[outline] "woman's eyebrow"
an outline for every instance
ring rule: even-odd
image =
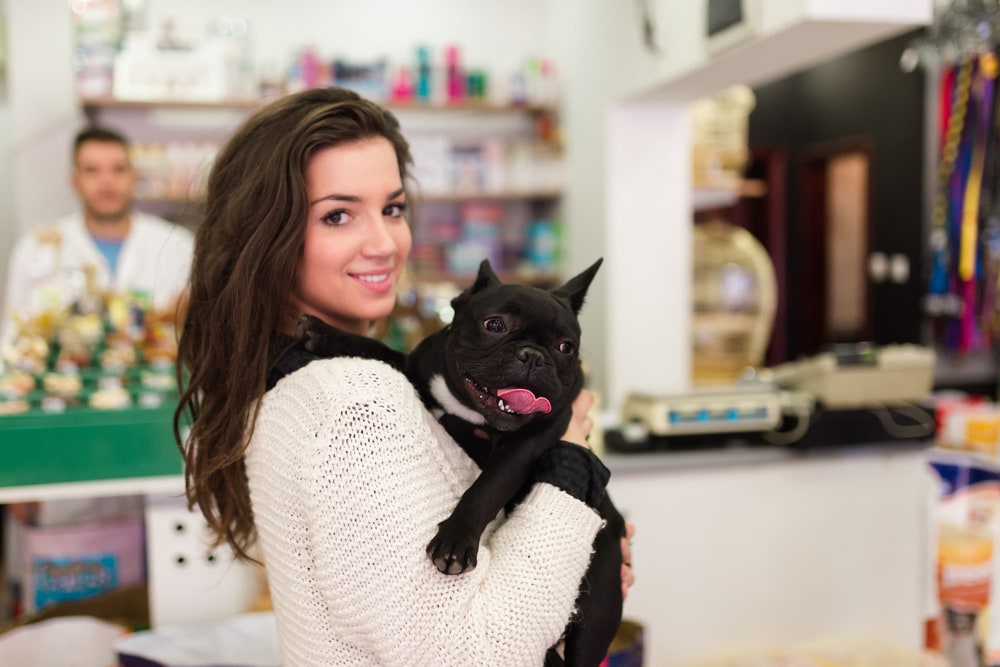
[[[341,201],[353,203],[357,203],[361,201],[360,197],[354,195],[338,194],[330,194],[319,198],[313,201],[309,202],[310,207],[322,201]],[[395,199],[403,195],[405,192],[405,188],[401,188],[390,193],[387,197],[387,201]]]
[[[328,200],[335,201],[342,201],[356,203],[361,201],[360,197],[352,195],[334,194],[330,194],[319,198],[309,203],[310,206],[314,205],[322,201]]]

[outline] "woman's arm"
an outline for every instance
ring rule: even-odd
[[[315,441],[311,498],[308,507],[320,584],[330,606],[343,612],[338,632],[349,633],[355,642],[368,642],[382,664],[541,664],[546,649],[558,641],[571,614],[601,520],[590,507],[548,484],[537,484],[517,509],[482,541],[476,570],[455,577],[439,573],[425,553],[438,522],[446,517],[472,479],[467,457],[423,408],[415,391],[403,376],[376,362],[328,363],[331,411]]]

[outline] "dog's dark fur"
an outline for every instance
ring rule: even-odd
[[[369,338],[347,334],[306,315],[300,320],[298,336],[308,351],[323,356],[358,356],[381,359],[405,371],[418,389],[425,403],[483,471],[461,498],[452,514],[439,524],[438,532],[428,545],[428,553],[440,571],[454,575],[475,567],[481,532],[503,507],[510,509],[526,490],[535,459],[560,439],[572,416],[572,404],[584,382],[579,357],[580,329],[577,317],[589,286],[600,265],[601,260],[560,287],[552,290],[500,282],[487,260],[482,263],[475,283],[452,301],[455,313],[452,324],[422,341],[407,357]],[[624,521],[605,493],[599,511],[608,524],[597,535],[594,554],[577,603],[579,616],[566,629],[565,665],[600,665],[621,620],[621,537],[625,535]],[[551,410],[523,408],[526,414],[517,414],[496,394],[505,388],[525,389],[549,402]],[[558,661],[551,651],[547,665]]]

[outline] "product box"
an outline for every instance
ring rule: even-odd
[[[995,605],[997,594],[998,559],[1000,548],[1000,464],[980,455],[937,449],[930,454],[930,464],[939,481],[939,492],[931,529],[935,536],[936,596],[939,608],[936,630],[928,638],[928,647],[940,650],[952,667],[978,667],[1000,664],[1000,618],[989,612]]]
[[[30,527],[25,530],[22,545],[23,564],[25,575],[22,604],[26,612],[30,613],[55,604],[88,598],[125,586],[139,585],[145,582],[145,553],[143,520],[140,516],[113,520],[58,527]]]

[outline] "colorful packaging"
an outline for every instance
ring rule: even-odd
[[[995,564],[1000,536],[1000,465],[978,457],[936,449],[930,456],[931,467],[941,480],[940,492],[933,519],[937,542],[936,554],[937,596],[941,611],[939,626],[939,648],[948,660],[950,667],[978,667],[985,664],[985,655],[995,652],[1000,653],[1000,634],[991,632],[988,617],[993,590],[1000,590],[994,583],[997,574]]]
[[[142,584],[145,580],[145,550],[143,521],[140,516],[92,523],[57,527],[27,528],[23,540],[23,557],[25,577],[23,593],[23,607],[29,613],[54,604],[96,596],[121,587]]]

